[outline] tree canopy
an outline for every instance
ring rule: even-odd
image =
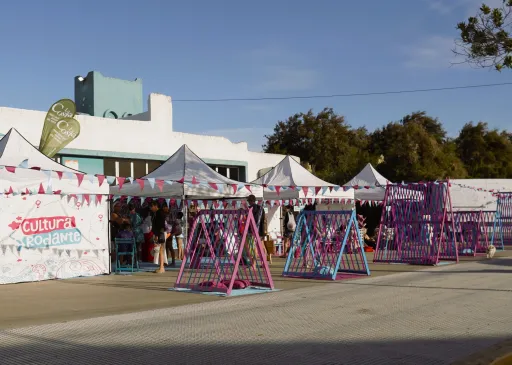
[[[354,176],[369,162],[375,165],[384,176],[392,181],[429,181],[450,178],[512,178],[512,134],[506,131],[490,130],[485,122],[467,123],[456,138],[449,138],[442,122],[423,111],[417,111],[407,115],[397,121],[392,121],[370,133],[366,128],[352,128],[343,117],[330,108],[326,108],[316,114],[311,110],[305,113],[299,113],[277,123],[273,134],[266,136],[267,142],[263,147],[265,152],[298,156],[302,162],[310,164],[314,173],[324,180],[341,185],[347,182]]]
[[[460,38],[456,40],[455,53],[464,57],[466,62],[472,65],[486,68],[493,67],[500,72],[504,68],[512,68],[512,39],[511,35],[512,27],[512,0],[503,0],[501,7],[492,8],[485,4],[481,6],[478,12],[475,16],[469,17],[467,21],[458,23],[457,28],[460,33]]]

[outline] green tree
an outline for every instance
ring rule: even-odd
[[[485,4],[481,6],[479,11],[475,16],[469,17],[467,21],[458,23],[457,28],[460,33],[460,38],[456,40],[455,53],[464,57],[466,62],[472,65],[486,68],[493,67],[500,72],[504,68],[512,68],[512,38],[510,33],[512,29],[511,15],[512,13],[512,0],[503,0],[502,6],[496,8],[492,8]]]
[[[416,112],[406,116],[400,122],[391,122],[382,128],[375,131],[371,136],[371,154],[376,155],[384,155],[384,162],[378,166],[382,174],[392,181],[419,181],[438,180],[448,178],[461,178],[467,175],[466,170],[456,154],[456,145],[451,141],[446,139],[446,133],[441,124],[437,119],[430,117],[424,112]]]
[[[299,157],[303,163],[309,163],[315,175],[331,183],[344,184],[356,174],[367,162],[372,160],[368,148],[370,142],[367,130],[363,128],[353,129],[345,120],[343,116],[336,114],[332,108],[325,108],[316,115],[311,109],[306,113],[298,113],[290,117],[285,121],[279,121],[275,127],[273,135],[266,135],[267,142],[263,146],[264,152],[294,155]]]
[[[512,178],[512,142],[509,133],[505,131],[489,130],[487,123],[480,122],[475,125],[472,123],[467,123],[462,129],[456,141],[457,152],[460,158],[466,167],[470,177],[475,178]]]

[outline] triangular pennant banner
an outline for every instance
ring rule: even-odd
[[[78,173],[74,174],[76,175],[78,183],[78,185],[79,187],[82,183],[84,178],[84,174]]]
[[[117,181],[119,186],[120,191],[121,190],[126,179],[123,177],[117,177]]]
[[[149,183],[151,188],[154,189],[155,185],[155,183],[156,179],[154,178],[148,178],[147,180]]]
[[[165,180],[156,180],[155,182],[161,193],[163,191],[164,181]]]
[[[18,167],[26,169],[28,168],[28,159],[26,159],[22,161],[18,166]]]
[[[116,180],[115,176],[107,176],[106,179],[109,185],[110,185],[114,184]]]
[[[101,187],[105,179],[105,176],[103,175],[96,175],[96,178],[97,176],[99,186]]]
[[[136,179],[136,181],[139,185],[142,192],[144,189],[144,185],[145,183],[143,179]]]

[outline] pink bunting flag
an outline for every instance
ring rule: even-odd
[[[192,184],[195,185],[199,184],[199,183],[195,176],[193,176],[192,179]]]
[[[185,177],[182,177],[181,179],[176,182],[183,184],[185,180]]]
[[[45,194],[45,190],[42,184],[42,182],[39,187],[38,194]]]
[[[117,177],[118,185],[119,185],[119,189],[121,190],[126,179],[123,177]]]
[[[248,191],[252,193],[251,186],[249,185],[245,185],[245,187]]]
[[[232,187],[234,192],[232,193],[235,194],[236,194],[237,190],[237,184],[231,184],[231,188]]]
[[[217,208],[219,207],[219,203],[216,199],[213,203],[214,207]]]
[[[224,209],[226,209],[228,205],[228,202],[226,201],[224,201],[223,204]]]
[[[142,179],[136,179],[136,181],[139,185],[141,189],[142,192],[144,188],[144,180]]]
[[[213,189],[217,191],[218,189],[218,188],[217,184],[212,182],[208,182],[208,185]]]
[[[302,188],[303,193],[306,197],[309,191],[309,188],[307,187],[302,187]]]
[[[96,176],[98,180],[99,186],[101,187],[105,179],[105,176],[103,175],[96,175]]]
[[[5,168],[8,172],[13,173],[15,173],[16,168],[12,166],[5,166]]]
[[[52,192],[54,193],[52,194],[56,195],[60,195],[61,194],[61,190],[57,190]]]
[[[281,186],[275,186],[275,189],[278,196],[280,195]]]
[[[14,191],[13,190],[12,186],[10,186],[9,189],[6,194],[9,194],[7,195],[12,194],[13,194]]]
[[[83,198],[84,200],[87,204],[88,206],[90,203],[90,195],[88,194],[83,194]]]
[[[75,174],[77,178],[79,188],[81,184],[82,183],[84,178],[84,174],[76,173]]]
[[[101,204],[102,200],[102,195],[100,194],[96,194],[96,204]]]
[[[63,172],[61,171],[56,171],[57,175],[58,175],[58,179],[61,180],[63,176]]]
[[[333,186],[329,186],[329,190],[331,193],[334,187]]]
[[[155,182],[157,186],[161,193],[163,191],[164,181],[165,180],[161,180],[157,179],[156,181],[155,179]]]
[[[320,193],[321,188],[322,187],[315,187],[315,195],[318,195],[319,191]]]

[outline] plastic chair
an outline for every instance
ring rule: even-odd
[[[136,246],[134,238],[115,238],[116,254],[116,266],[115,271],[116,273],[125,272],[130,272],[132,273],[139,270],[139,265],[136,259]],[[120,260],[121,255],[128,259],[131,259],[131,264],[125,265],[121,265]],[[120,251],[119,247],[122,245],[126,245],[127,246],[125,251]]]

